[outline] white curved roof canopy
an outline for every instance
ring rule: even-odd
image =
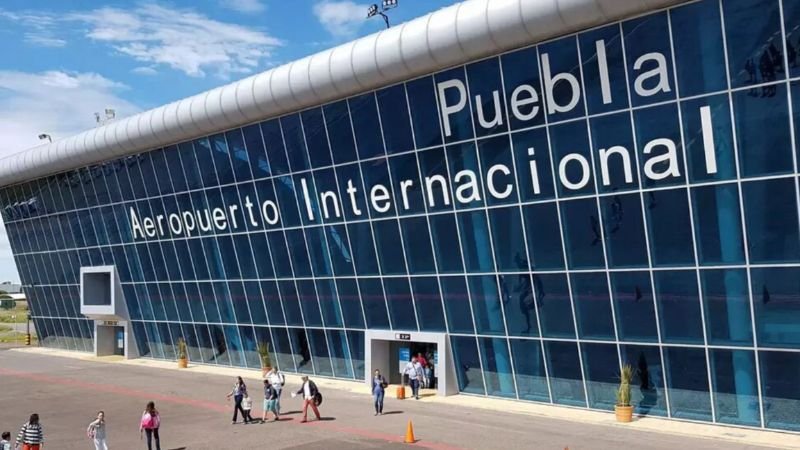
[[[194,138],[324,103],[507,50],[536,43],[553,37],[675,4],[686,0],[469,0],[365,37],[221,87],[83,132],[77,135],[40,146],[0,159],[0,185],[8,185]]]

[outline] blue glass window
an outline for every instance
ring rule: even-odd
[[[511,135],[516,165],[516,175],[520,198],[525,201],[543,198],[555,198],[555,193],[547,132],[544,127],[532,130],[518,132]]]
[[[531,270],[564,269],[564,251],[561,238],[561,230],[556,203],[524,205],[522,209],[526,230],[526,234],[530,259],[529,265]]]
[[[478,137],[506,131],[507,127],[505,116],[505,110],[503,106],[503,95],[502,78],[499,58],[489,58],[466,66],[469,93],[472,104],[472,119],[476,128],[475,132]]]
[[[736,184],[711,186],[692,188],[693,211],[695,218],[695,225],[699,263],[707,265],[732,264],[739,264],[744,263],[744,249],[739,202],[739,191]]]
[[[485,395],[483,375],[481,368],[480,358],[478,353],[476,339],[472,337],[468,337],[452,336],[451,341],[455,368],[460,391],[470,393]]]
[[[442,302],[436,277],[411,277],[411,286],[418,315],[419,327],[421,331],[446,331]]]
[[[387,153],[390,154],[412,150],[414,147],[411,125],[409,117],[409,107],[406,101],[406,95],[403,83],[377,91],[376,93],[386,148]]]
[[[479,334],[505,334],[501,302],[495,277],[486,275],[484,276],[469,276],[468,279],[469,290],[474,318],[477,330]]]
[[[764,422],[767,427],[791,430],[795,431],[800,430],[800,420],[798,414],[798,401],[800,401],[800,386],[797,382],[797,374],[800,369],[800,353],[792,352],[760,351],[758,356],[761,368],[761,376]]]
[[[367,323],[367,327],[373,329],[389,329],[390,327],[386,301],[385,301],[383,288],[380,280],[375,278],[360,278],[358,282]]]
[[[662,12],[627,21],[622,23],[626,53],[628,76],[630,84],[629,89],[633,106],[639,106],[674,99],[675,95],[668,17],[666,12]]]
[[[340,166],[335,169],[338,181],[344,215],[347,220],[358,220],[368,217],[368,212],[364,195],[365,190],[363,184],[361,176],[361,172],[358,164],[348,164],[350,165]]]
[[[329,353],[326,336],[324,330],[314,329],[307,330],[311,346],[311,354],[312,354],[314,370],[316,374],[326,376],[332,376],[334,375]]]
[[[567,279],[566,274],[539,274],[533,276],[533,288],[541,324],[541,332],[543,337],[575,338],[576,334]]]
[[[297,372],[302,373],[313,373],[314,369],[314,364],[312,360],[312,356],[311,351],[306,333],[306,330],[298,328],[288,328],[288,332],[291,344],[292,355]]]
[[[545,341],[545,347],[553,400],[556,403],[574,406],[587,407],[578,347],[575,342]]]
[[[755,320],[759,346],[782,347],[795,348],[800,342],[800,329],[793,325],[800,322],[800,269],[795,267],[789,268],[778,267],[774,268],[757,268],[751,269],[752,300],[755,310]]]
[[[511,350],[513,356],[517,387],[518,392],[520,399],[547,402],[550,400],[548,384],[543,358],[543,352],[540,340],[516,339],[510,339]]]
[[[576,273],[570,275],[573,299],[578,323],[578,329],[579,337],[585,339],[613,340],[615,336],[607,279],[605,273]]]
[[[286,318],[286,323],[289,325],[293,325],[302,326],[303,324],[301,309],[298,296],[297,289],[294,282],[290,281],[278,281],[278,286],[283,306],[283,310]]]
[[[692,270],[686,271],[658,271],[654,272],[655,284],[655,293],[659,311],[660,327],[663,341],[677,343],[703,343],[703,336],[699,295],[697,284],[696,272]]]
[[[348,105],[347,100],[342,100],[337,102],[328,104],[323,107],[323,111],[334,163],[338,164],[355,161],[357,157],[352,126],[350,120]]]
[[[730,105],[727,93],[723,94],[681,102],[681,109],[685,144],[688,162],[689,178],[692,182],[732,179],[736,177],[736,166]]]
[[[578,117],[585,114],[585,108],[581,91],[582,81],[580,70],[581,65],[578,54],[578,44],[576,36],[570,36],[555,41],[546,43],[539,46],[539,60],[541,64],[542,88],[543,95],[546,99],[549,121],[553,122]]]
[[[414,274],[421,274],[434,273],[436,270],[433,257],[432,243],[431,243],[427,220],[425,217],[413,217],[411,218],[401,219],[400,223],[405,251],[405,255],[407,259],[409,273]]]
[[[543,124],[545,112],[544,99],[541,93],[541,87],[539,75],[539,57],[537,48],[531,47],[500,55],[502,65],[509,121],[511,129],[516,129]]]
[[[595,172],[598,177],[597,184],[600,192],[613,192],[638,188],[638,172],[636,166],[636,148],[633,138],[629,111],[616,114],[607,115],[591,118],[590,123]]]
[[[376,256],[375,245],[372,236],[372,230],[369,222],[358,222],[347,225],[349,235],[353,237],[351,241],[353,256],[355,263],[356,273],[360,275],[378,275],[378,264]]]
[[[429,76],[410,81],[406,83],[406,88],[409,106],[410,108],[416,148],[426,148],[442,144],[442,135],[433,78]]]
[[[601,201],[601,208],[603,216],[604,234],[609,267],[646,267],[648,263],[646,237],[645,239],[640,193],[624,195],[616,195],[609,197],[603,197]]]
[[[249,160],[249,155],[245,146],[244,137],[241,129],[235,129],[225,133],[225,138],[230,150],[230,157],[236,181],[240,182],[250,180],[252,177]]]
[[[361,163],[361,168],[364,178],[364,182],[369,188],[368,199],[369,197],[369,213],[372,218],[380,217],[384,217],[396,215],[395,201],[392,197],[392,185],[389,173],[388,161],[385,157]]]
[[[242,128],[244,143],[252,173],[254,179],[258,179],[272,175],[271,167],[266,155],[261,129],[258,124],[254,124]]]
[[[634,378],[631,383],[632,391],[631,400],[635,413],[645,416],[649,415],[666,416],[665,388],[661,355],[658,347],[654,346],[632,345],[621,345],[622,363],[632,365],[634,369]]]
[[[741,175],[745,177],[794,172],[793,164],[792,145],[790,133],[790,118],[785,84],[761,88],[771,90],[767,95],[760,95],[747,91],[738,91],[733,93],[733,105]]]
[[[620,340],[631,341],[658,342],[658,338],[650,276],[649,272],[638,271],[634,272],[611,272],[612,297],[614,302],[618,336]]]
[[[470,139],[474,137],[470,107],[470,100],[468,96],[465,69],[461,66],[435,74],[434,77],[439,108],[443,113],[441,117],[445,142],[452,142]],[[444,112],[449,110],[453,112]]]
[[[451,145],[446,147],[446,157],[448,162],[452,186],[451,191],[454,197],[453,201],[456,205],[457,209],[462,209],[484,205],[484,194],[482,188],[482,179],[476,147],[472,141],[463,143]]]
[[[557,163],[555,168],[558,181],[558,192],[560,197],[565,197],[590,194],[595,192],[592,170],[591,158],[592,158],[587,126],[586,121],[575,121],[550,127],[551,151]]]
[[[350,98],[348,100],[359,158],[364,159],[373,157],[385,154],[383,145],[381,125],[379,119],[375,95],[373,92]]]
[[[722,90],[728,86],[725,71],[725,60],[719,2],[712,0],[706,0],[673,9],[670,14],[678,81],[681,96],[690,96]]]
[[[741,425],[760,426],[760,417],[755,365],[754,352],[743,350],[709,349],[716,418],[717,422]]]
[[[798,261],[800,257],[800,237],[797,221],[792,219],[797,216],[796,188],[794,179],[777,179],[743,183],[742,187],[747,233],[747,243],[751,262],[757,263]]]
[[[305,140],[312,167],[317,168],[332,165],[331,153],[328,144],[328,138],[326,134],[325,124],[321,108],[317,107],[301,112],[302,126],[305,136]]]
[[[319,302],[318,299],[315,284],[313,280],[296,280],[297,292],[299,301],[302,311],[303,319],[305,326],[315,326],[320,327],[323,325]]]
[[[332,366],[334,373],[337,378],[353,378],[353,373],[350,358],[350,352],[346,333],[341,330],[326,330],[330,352]]]
[[[261,281],[260,284],[261,289],[264,299],[264,304],[270,324],[275,325],[285,325],[286,323],[279,292],[277,284],[275,281]]]
[[[266,152],[271,169],[272,175],[276,175],[289,173],[289,165],[286,153],[283,136],[280,123],[278,119],[274,119],[269,121],[261,123],[261,129]]]
[[[749,296],[747,292],[747,275],[744,269],[731,269],[729,270],[704,270],[700,271],[703,293],[707,334],[709,343],[728,345],[746,345],[752,343],[752,334]]]
[[[391,315],[392,329],[417,331],[418,329],[413,298],[410,289],[409,280],[406,278],[392,278],[384,278],[387,301]]]
[[[711,421],[711,406],[708,381],[705,350],[698,348],[666,347],[664,351],[667,377],[667,384],[669,391],[671,416],[678,418]]]
[[[299,114],[291,114],[281,117],[279,120],[288,159],[289,167],[293,172],[311,169],[303,131],[303,127]]]
[[[517,190],[515,185],[514,164],[509,138],[505,135],[479,140],[478,149],[485,178],[487,204],[492,205],[514,203],[518,202]]]
[[[357,283],[355,279],[349,278],[340,278],[336,280],[337,289],[344,320],[344,325],[348,328],[364,328],[364,314],[362,307]]]
[[[496,208],[488,210],[489,217],[493,240],[494,255],[498,272],[528,271],[528,265],[526,255],[526,245],[523,233],[523,226],[521,220],[519,206]]]
[[[644,187],[650,187],[680,184],[685,182],[684,163],[677,104],[671,103],[669,104],[634,110],[635,127],[639,156],[640,176]]]
[[[687,194],[685,189],[669,190],[650,191],[643,194],[649,232],[652,262],[653,266],[694,265],[694,252]]]
[[[458,220],[461,239],[461,246],[467,270],[471,272],[488,272],[493,270],[493,265],[488,227],[485,213],[481,210],[461,213],[458,214]],[[451,247],[448,251],[452,251]]]
[[[421,213],[425,211],[425,203],[423,189],[419,176],[418,164],[416,155],[412,153],[394,156],[389,159],[389,165],[394,193],[394,200],[397,205],[397,209],[400,215],[417,213]]]
[[[470,303],[469,292],[467,288],[466,279],[462,276],[448,276],[440,278],[445,305],[446,314],[450,332],[457,333],[474,333],[474,329]]]
[[[735,0],[722,2],[725,21],[726,40],[728,52],[731,87],[737,87],[773,81],[784,78],[781,61],[783,61],[780,17],[778,0]]]
[[[498,281],[506,316],[507,330],[509,335],[526,336],[539,336],[539,332],[537,324],[536,307],[534,295],[534,290],[530,274],[523,273],[518,275],[498,275]]]
[[[587,105],[589,114],[595,114],[624,108],[628,106],[628,100],[626,86],[620,81],[625,79],[625,67],[621,36],[621,28],[617,23],[602,28],[582,33],[578,36],[580,48]]]
[[[598,409],[613,410],[615,405],[616,393],[619,383],[619,363],[616,345],[582,343],[581,345],[589,407]]]
[[[601,227],[595,198],[561,202],[561,209],[564,239],[569,267],[575,269],[604,267]]]
[[[516,398],[516,391],[513,378],[508,343],[506,339],[494,338],[479,338],[479,343],[481,354],[481,358],[483,365],[483,373],[486,385],[487,395],[503,397]]]

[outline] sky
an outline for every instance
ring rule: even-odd
[[[94,113],[112,107],[120,118],[193,95],[381,30],[385,25],[380,17],[365,19],[370,2],[323,0],[161,0],[150,1],[31,0],[2,0],[0,6],[0,158],[40,144],[37,135],[47,132],[57,141],[95,126]],[[452,4],[457,0],[398,0],[398,7],[388,12],[392,26]],[[0,225],[0,281],[19,281],[5,230]]]

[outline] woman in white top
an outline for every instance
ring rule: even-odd
[[[106,426],[104,418],[104,411],[99,411],[95,420],[88,425],[87,432],[87,436],[94,441],[95,450],[108,450],[106,439]]]

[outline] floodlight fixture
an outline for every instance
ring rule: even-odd
[[[367,17],[368,18],[375,16],[377,13],[378,15],[378,6],[375,4],[369,5]]]
[[[368,11],[367,18],[370,18],[379,15],[383,18],[387,29],[390,27],[388,15],[384,12],[397,6],[398,6],[398,0],[382,0],[380,11],[376,3],[369,6]]]
[[[44,133],[38,135],[38,139],[41,140],[47,140],[52,143],[52,139],[51,135]]]

